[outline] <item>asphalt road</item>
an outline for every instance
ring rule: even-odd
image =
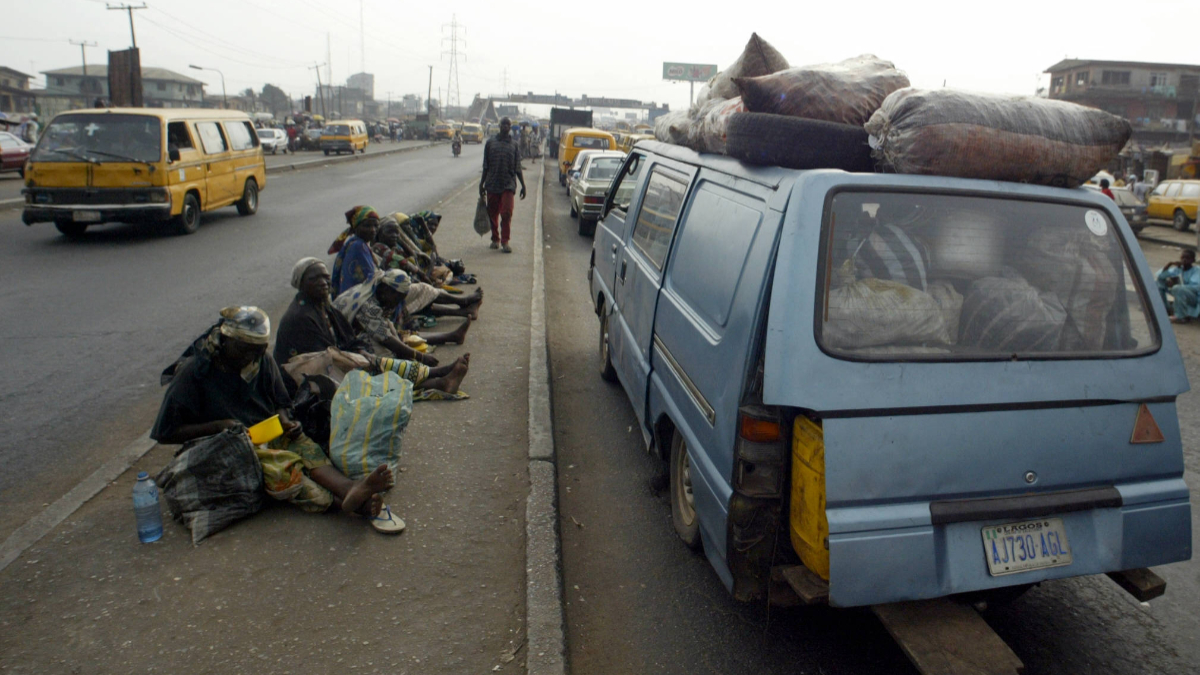
[[[274,154],[266,153],[265,158],[268,168],[300,162],[324,159],[323,153],[317,151],[306,151],[285,154],[281,152]],[[20,192],[23,187],[23,179],[15,172],[0,173],[0,208],[6,200],[22,198]],[[427,143],[427,141],[402,141],[395,143],[386,140],[382,143],[369,143],[364,154],[369,155],[383,152],[408,145],[418,145]]]
[[[592,239],[577,235],[577,222],[569,217],[565,192],[548,172],[545,210],[547,297],[559,486],[569,659],[573,675],[650,672],[663,674],[912,673],[908,660],[869,611],[826,608],[772,609],[733,601],[702,554],[693,554],[679,542],[672,528],[661,462],[645,452],[634,414],[621,387],[599,379],[597,349],[599,324],[589,302],[586,275]],[[1098,672],[1124,674],[1193,672],[1200,659],[1200,560],[1157,569],[1168,581],[1167,596],[1142,606],[1103,576],[1044,583],[1007,606],[990,608],[983,616],[1023,660],[1029,674]],[[1200,517],[1200,407],[1194,392],[1178,399],[1195,521]],[[1200,383],[1200,326],[1177,327],[1192,383]],[[1179,252],[1153,243],[1143,247],[1155,268]]]
[[[6,384],[0,398],[5,414],[0,421],[0,459],[6,470],[0,474],[0,540],[42,507],[56,499],[151,426],[160,400],[159,373],[213,321],[220,307],[254,303],[278,318],[294,293],[287,282],[292,264],[305,255],[322,255],[344,225],[343,212],[355,204],[371,204],[383,212],[427,209],[478,176],[482,147],[466,146],[462,157],[454,158],[446,145],[376,159],[269,176],[257,216],[243,218],[231,207],[205,215],[198,233],[185,237],[165,235],[148,226],[109,224],[92,230],[81,240],[67,240],[50,225],[23,226],[19,210],[0,210],[0,330],[0,368]]]

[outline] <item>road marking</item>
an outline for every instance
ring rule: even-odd
[[[24,551],[53,530],[86,502],[123,474],[156,444],[147,431],[51,505],[17,529],[0,546],[0,572],[17,559]]]
[[[526,521],[526,631],[527,647],[526,667],[528,675],[562,675],[565,671],[561,567],[561,549],[558,527],[556,468],[554,458],[545,316],[544,241],[542,216],[545,169],[544,160],[541,164],[532,245],[534,268],[531,310],[528,418],[530,491],[527,498]]]

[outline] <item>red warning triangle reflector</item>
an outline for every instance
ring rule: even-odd
[[[1157,424],[1148,408],[1145,404],[1141,404],[1136,415],[1134,428],[1130,442],[1131,444],[1158,443],[1164,442],[1165,438],[1160,428]]]

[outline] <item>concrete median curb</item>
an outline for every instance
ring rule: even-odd
[[[324,156],[314,159],[282,165],[266,167],[268,174],[299,170],[333,164],[356,161],[377,157],[382,157],[437,146],[437,141],[424,144],[391,149],[373,153],[353,154],[346,156]]]
[[[534,261],[531,309],[529,381],[529,475],[530,487],[526,505],[526,670],[529,675],[563,675],[566,671],[561,569],[556,470],[551,413],[549,363],[545,318],[544,241],[542,216],[545,166],[543,161],[539,177],[532,247]]]

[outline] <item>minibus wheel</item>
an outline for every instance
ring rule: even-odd
[[[246,181],[242,199],[236,205],[239,214],[243,216],[254,215],[257,211],[259,199],[257,184],[255,180],[251,179]]]
[[[188,193],[184,199],[180,214],[174,218],[174,224],[176,232],[181,235],[187,235],[196,232],[199,226],[201,213],[199,201],[194,194]]]
[[[675,429],[672,440],[669,470],[672,520],[675,531],[685,545],[694,550],[698,550],[701,544],[698,518],[694,505],[693,485],[691,477],[691,469],[686,444],[680,431]]]
[[[1181,232],[1186,232],[1189,228],[1189,221],[1185,213],[1181,210],[1177,209],[1174,214],[1173,223],[1174,229]]]
[[[71,222],[72,221],[56,221],[55,226],[58,231],[65,236],[73,238],[82,236],[88,228],[87,224]]]
[[[617,378],[616,372],[611,360],[611,356],[608,337],[608,315],[605,311],[601,310],[600,317],[599,352],[601,364],[600,373],[603,380],[610,382],[615,382]]]

